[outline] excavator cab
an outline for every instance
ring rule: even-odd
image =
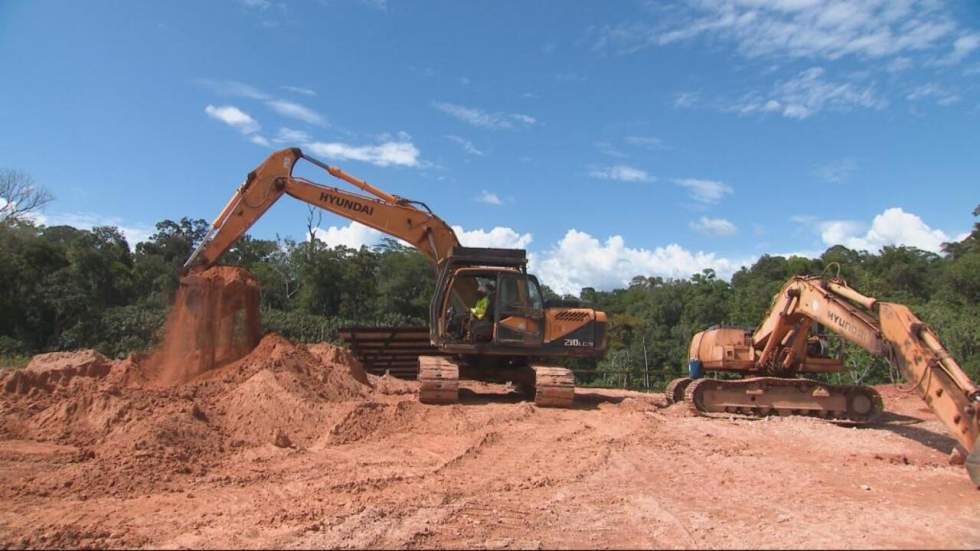
[[[606,318],[604,313],[588,307],[546,306],[538,279],[526,271],[526,252],[521,249],[476,248],[457,246],[439,268],[436,289],[430,308],[430,341],[447,352],[458,354],[485,354],[520,357],[537,356],[565,356],[598,357],[606,350]],[[481,297],[480,287],[489,290],[490,305],[483,319],[475,319],[471,310]]]
[[[459,269],[452,278],[446,298],[445,331],[447,337],[461,343],[492,343],[500,345],[540,347],[543,338],[544,306],[539,285],[535,277],[513,269],[491,270],[480,267]],[[485,298],[486,308],[476,307]]]

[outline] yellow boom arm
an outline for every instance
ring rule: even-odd
[[[185,269],[207,268],[211,266],[284,194],[350,219],[410,243],[437,265],[441,264],[459,243],[454,231],[441,219],[430,211],[425,205],[392,195],[346,173],[306,155],[298,147],[275,152],[249,174],[213,222],[206,237],[184,265]],[[374,196],[369,197],[333,187],[324,186],[292,175],[293,168],[300,159],[304,159],[321,168],[330,174]]]

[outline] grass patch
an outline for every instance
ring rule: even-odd
[[[26,367],[32,356],[12,355],[0,355],[0,369],[20,369]]]

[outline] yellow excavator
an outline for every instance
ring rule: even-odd
[[[695,334],[690,345],[689,377],[673,380],[666,389],[668,402],[685,402],[697,413],[735,413],[751,415],[808,415],[860,423],[875,421],[884,408],[879,393],[870,386],[830,384],[799,376],[810,373],[831,373],[843,370],[842,360],[828,356],[826,337],[815,330],[825,328],[895,366],[948,429],[958,443],[952,459],[965,462],[971,480],[980,486],[980,391],[942,345],[936,334],[904,305],[878,301],[855,290],[839,277],[795,276],[775,296],[765,319],[753,333],[737,327],[715,327]],[[703,378],[705,371],[736,374],[742,378]]]
[[[277,150],[247,176],[214,221],[206,237],[184,265],[185,273],[209,269],[284,194],[386,233],[412,245],[431,261],[436,270],[436,288],[430,304],[429,341],[443,356],[418,356],[419,400],[428,403],[452,403],[458,400],[459,378],[515,383],[533,391],[536,405],[571,408],[574,396],[574,378],[570,369],[540,364],[542,358],[567,357],[601,358],[607,346],[606,313],[587,307],[552,306],[544,301],[538,280],[526,271],[527,257],[523,249],[462,247],[453,229],[421,202],[395,196],[303,153],[299,148]],[[292,175],[295,165],[303,159],[371,196],[319,184]]]

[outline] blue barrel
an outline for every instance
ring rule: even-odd
[[[703,377],[703,373],[702,362],[697,359],[690,359],[688,364],[689,374],[690,379],[698,379]]]

